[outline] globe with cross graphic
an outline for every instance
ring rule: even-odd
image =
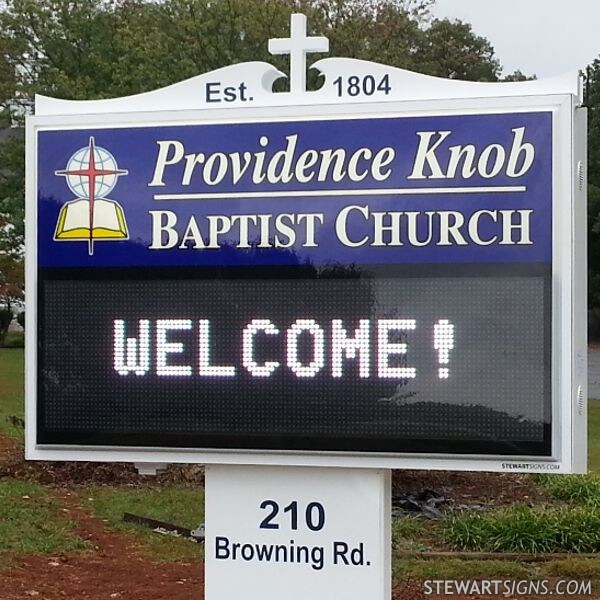
[[[90,145],[79,149],[72,155],[68,162],[64,174],[69,188],[79,198],[90,198],[90,177],[80,173],[89,169],[91,152],[94,151],[94,158],[95,168],[104,171],[111,171],[111,173],[107,173],[96,176],[93,190],[95,198],[105,198],[112,190],[115,187],[119,173],[117,163],[113,155],[103,147]]]

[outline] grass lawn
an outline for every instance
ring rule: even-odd
[[[600,400],[590,400],[589,405],[589,427],[588,431],[589,447],[588,453],[589,459],[588,469],[600,474]]]
[[[0,348],[0,429],[11,437],[16,438],[22,437],[22,432],[17,429],[5,420],[11,416],[17,416],[23,418],[24,414],[24,384],[23,379],[24,371],[24,367],[23,363],[24,355],[23,349],[15,348]]]
[[[425,560],[421,559],[399,560],[394,560],[392,569],[394,578],[398,580],[409,578],[426,579],[476,579],[489,578],[522,579],[533,578],[537,579],[556,578],[590,579],[594,581],[593,590],[597,589],[600,578],[600,558],[574,558],[560,559],[536,563],[523,563],[499,560],[477,560],[437,559]]]
[[[41,485],[7,478],[0,480],[0,564],[6,564],[12,556],[36,553],[57,553],[90,548],[88,543],[74,535],[72,523],[59,513],[60,507]]]

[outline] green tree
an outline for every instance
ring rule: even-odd
[[[331,43],[331,55],[373,60],[434,75],[480,80],[497,79],[499,67],[488,41],[473,34],[469,25],[459,22],[431,20],[429,10],[432,0],[318,0],[168,0],[159,3],[139,0],[5,0],[0,6],[0,127],[19,123],[32,106],[35,94],[74,99],[104,98],[134,94],[158,88],[231,63],[250,60],[268,61],[285,70],[286,59],[269,55],[266,41],[271,37],[288,36],[289,13],[299,10],[307,13],[312,31],[327,35]],[[23,244],[23,140],[10,135],[8,140],[0,140],[0,251],[20,252]],[[316,73],[308,81],[316,86]]]
[[[0,255],[4,254],[18,258],[22,254],[24,247],[24,170],[25,164],[23,130],[15,128],[9,128],[9,120],[5,113],[0,112]],[[1,127],[4,121],[4,128]]]
[[[600,58],[589,65],[586,71],[585,102],[588,107],[588,229],[589,307],[600,314]]]
[[[500,68],[488,41],[472,32],[470,25],[458,21],[432,20],[429,11],[432,0],[222,0],[165,0],[161,2],[136,0],[4,0],[4,8],[0,13],[0,49],[4,54],[4,64],[0,63],[0,76],[5,70],[7,84],[0,87],[0,101],[30,106],[36,93],[71,99],[115,97],[151,90],[236,62],[262,59],[285,67],[285,58],[271,56],[267,49],[267,39],[288,35],[290,12],[301,11],[307,14],[311,31],[330,37],[331,56],[349,56],[416,70],[429,74],[475,80],[496,80]]]
[[[22,130],[11,128],[10,110],[6,108],[0,112],[0,310],[8,308],[6,319],[0,319],[7,327],[0,326],[0,345],[3,341],[10,318],[9,314],[13,300],[22,297],[24,276],[23,271],[24,227],[24,205],[23,201],[24,187],[24,158]]]
[[[475,35],[472,30],[471,25],[458,20],[453,21],[445,20],[434,20],[429,28],[422,33],[416,52],[419,61],[418,70],[422,72],[446,78],[477,81],[498,81],[501,70],[500,62],[494,57],[494,50],[489,41],[483,37]]]
[[[6,254],[0,254],[0,303],[4,306],[11,307],[11,303],[16,299],[22,298],[23,294],[24,272],[24,262],[22,257],[16,257]]]
[[[501,80],[504,82],[517,82],[528,81],[537,79],[536,75],[529,76],[523,73],[521,70],[518,69],[513,72],[506,75],[503,75]]]
[[[433,0],[162,0],[0,0],[0,120],[0,127],[21,124],[24,115],[32,110],[35,93],[72,100],[124,96],[156,89],[235,62],[256,60],[269,62],[286,72],[287,58],[268,54],[267,42],[270,37],[288,37],[290,12],[307,13],[310,32],[330,37],[330,56],[345,56],[376,61],[433,75],[475,80],[497,80],[500,67],[487,40],[474,34],[467,23],[433,20],[429,10]],[[23,138],[12,135],[0,142],[0,251],[19,256],[23,246]],[[308,85],[318,86],[318,74],[311,72]],[[286,83],[280,80],[277,89],[285,89]]]

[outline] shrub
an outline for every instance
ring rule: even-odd
[[[525,506],[517,506],[512,508],[485,514],[467,514],[452,518],[446,527],[444,533],[445,539],[454,546],[462,549],[489,552],[543,553],[554,552],[576,552],[595,553],[600,551],[600,511],[597,507],[589,506],[566,508],[536,509]]]
[[[8,330],[8,329],[13,317],[12,311],[8,309],[0,309],[0,346],[4,343]]]
[[[21,327],[25,328],[25,312],[23,311],[17,315],[17,321]]]
[[[535,475],[535,481],[555,499],[566,501],[576,504],[585,504],[600,507],[600,476],[594,475],[542,475]]]
[[[3,346],[6,348],[24,348],[24,332],[13,331],[6,334]]]

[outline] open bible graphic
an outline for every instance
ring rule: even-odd
[[[119,203],[106,197],[116,185],[118,176],[128,174],[127,170],[118,168],[115,158],[104,148],[95,145],[94,137],[90,137],[89,145],[76,151],[69,160],[65,170],[55,171],[56,175],[64,176],[70,189],[77,197],[64,205],[60,211],[54,236],[55,241],[88,241],[88,254],[93,255],[95,241],[120,240],[128,239],[128,231],[123,209]]]

